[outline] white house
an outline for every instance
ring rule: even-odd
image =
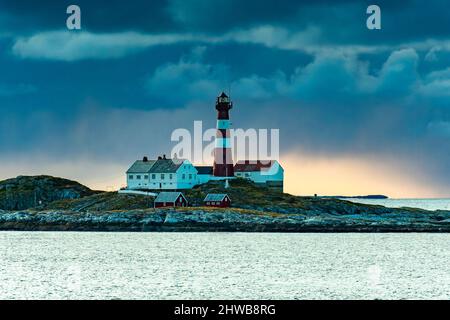
[[[133,165],[126,171],[127,189],[133,190],[140,189],[149,189],[149,171],[153,165],[157,160],[150,160],[146,157],[144,157],[143,160],[139,160],[135,161]]]
[[[264,185],[283,192],[284,170],[281,166],[278,161],[274,160],[243,160],[236,163],[234,167],[234,176],[248,179],[254,182],[254,183]]]
[[[189,189],[198,184],[197,171],[190,161],[181,159],[167,159],[165,155],[155,160],[150,160],[146,157],[141,160],[136,161],[126,172],[127,184],[127,189],[136,190],[168,190]]]

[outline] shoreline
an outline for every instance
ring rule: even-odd
[[[230,233],[234,232],[239,233],[317,233],[391,233],[450,233],[450,228],[435,229],[403,228],[375,228],[377,229],[372,228],[336,229],[337,228],[331,229],[313,228],[294,230],[275,229],[269,230],[238,229],[227,228],[215,229],[207,228],[203,229],[199,228],[160,227],[154,228],[144,228],[140,230],[132,229],[100,228],[85,229],[83,228],[70,228],[54,226],[49,227],[35,228],[0,228],[0,232],[84,232],[88,233],[95,232],[105,232],[110,233],[114,232],[119,233],[129,232],[138,233],[216,233]]]
[[[41,212],[37,211],[0,211],[0,231],[75,231],[98,232],[242,232],[303,233],[411,233],[415,232],[424,233],[450,233],[450,211],[425,212],[410,214],[406,213],[393,215],[366,214],[352,215],[319,215],[281,214],[270,212],[260,212],[228,209],[224,210],[191,209],[171,210],[142,210],[95,212],[52,211]]]

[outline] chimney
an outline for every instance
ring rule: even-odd
[[[143,157],[143,162],[148,162],[148,157],[146,156]]]
[[[163,154],[163,159],[166,160],[166,156],[167,155]]]
[[[160,156],[158,156],[158,160],[162,160],[162,157]]]

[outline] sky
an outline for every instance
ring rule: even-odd
[[[392,197],[450,197],[450,13],[447,2],[438,0],[373,1],[333,0],[299,1],[178,0],[126,1],[18,1],[0,0],[0,179],[27,174],[50,174],[74,179],[97,189],[115,190],[125,184],[125,172],[131,163],[145,155],[154,158],[172,149],[171,132],[177,128],[193,128],[193,121],[202,120],[206,128],[215,126],[215,98],[222,90],[231,91],[234,104],[231,115],[234,128],[280,129],[280,161],[285,170],[285,192],[301,195],[322,194],[332,195],[385,194]],[[370,30],[366,27],[367,7],[376,3],[381,9],[381,30]],[[81,10],[81,30],[66,29],[67,6],[77,4]]]

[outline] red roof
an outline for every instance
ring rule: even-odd
[[[264,170],[269,170],[267,169],[271,168],[275,161],[273,160],[244,160],[246,161],[241,160],[236,163],[234,167],[234,171],[237,172],[252,172]]]

